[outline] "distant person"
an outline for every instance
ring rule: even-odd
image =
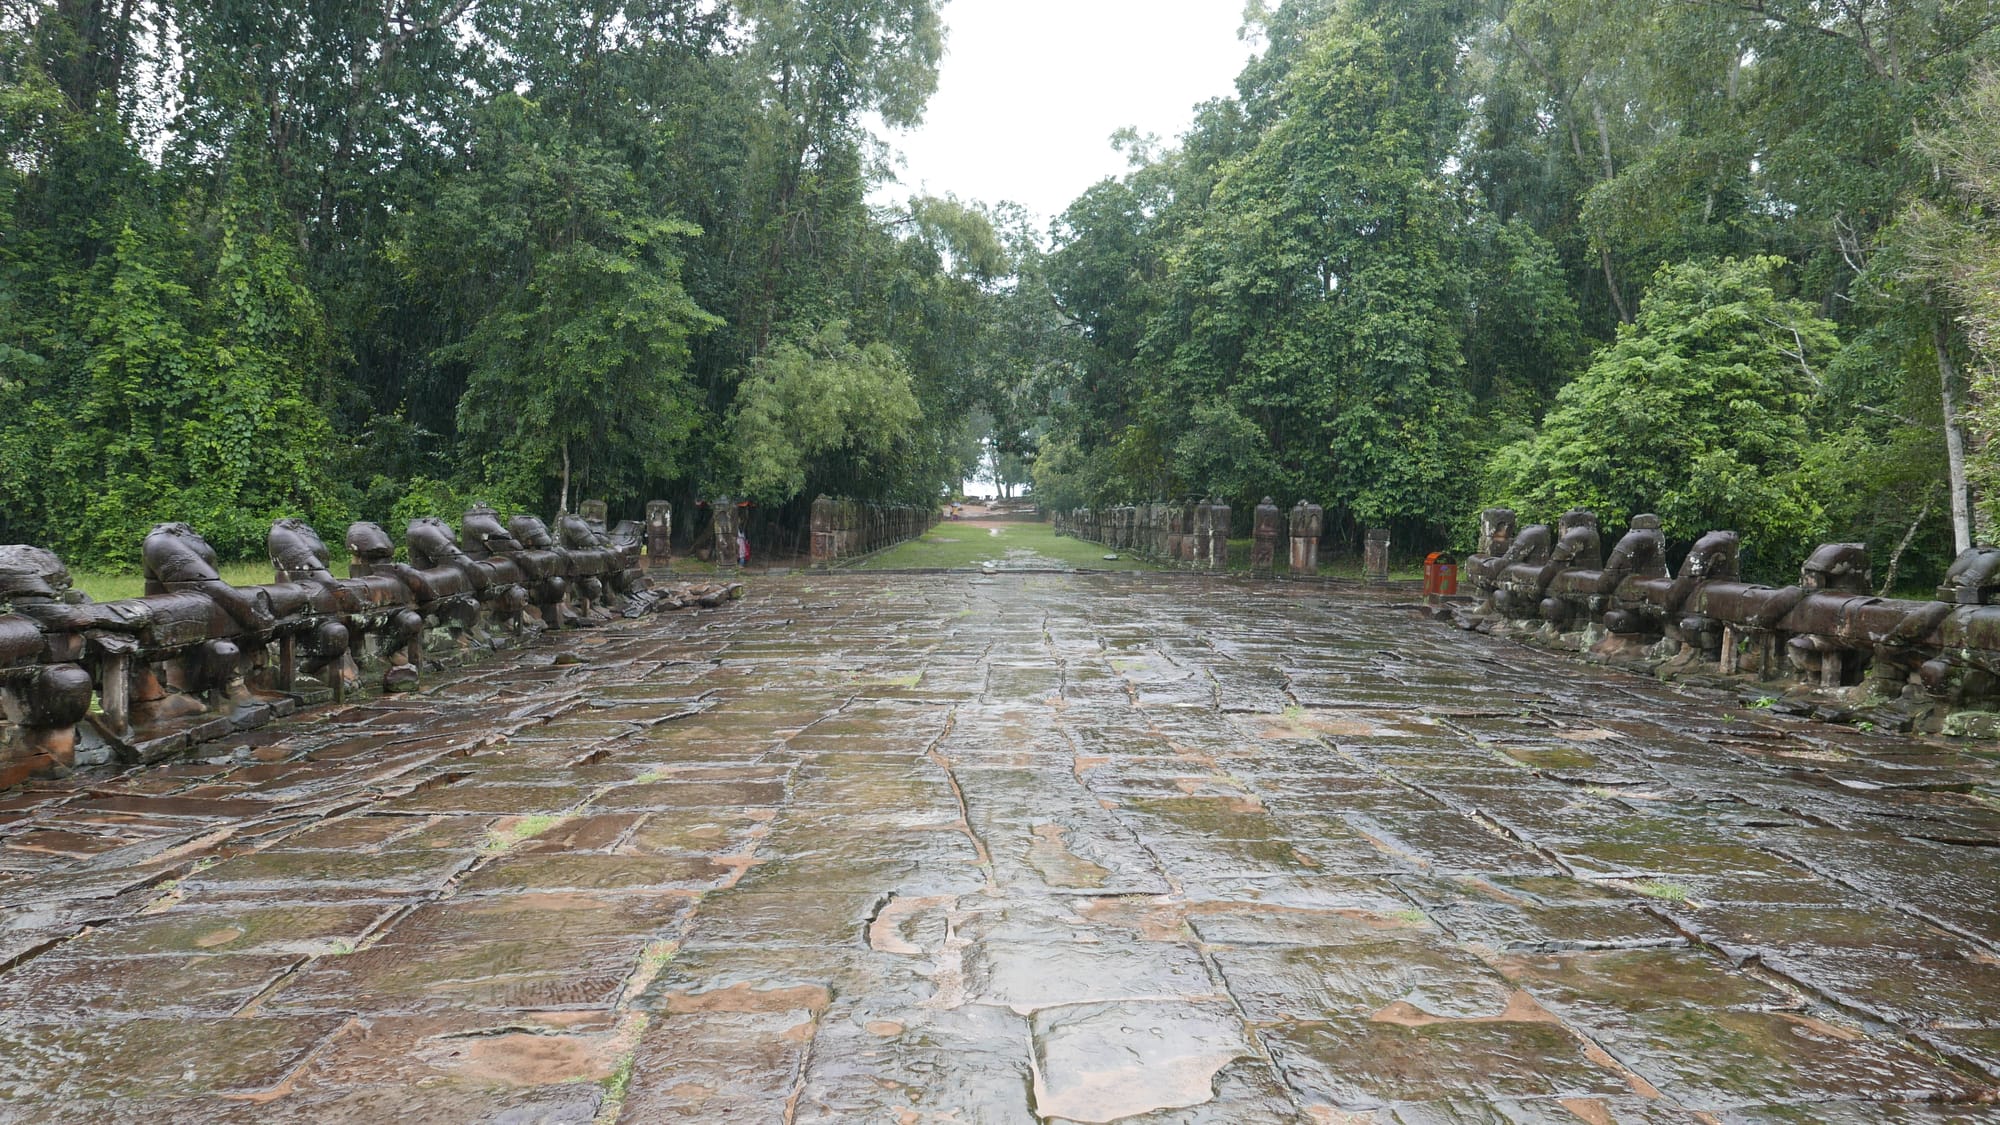
[[[743,530],[739,529],[736,536],[737,544],[737,551],[739,558],[739,567],[747,567],[750,560],[750,549],[747,535]]]

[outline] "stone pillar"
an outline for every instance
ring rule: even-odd
[[[1192,505],[1193,517],[1192,531],[1187,546],[1186,562],[1193,567],[1205,567],[1213,521],[1213,505],[1211,501],[1203,500]]]
[[[836,502],[823,494],[811,504],[810,525],[810,557],[812,566],[822,568],[828,566],[836,559],[834,526],[836,518]]]
[[[1270,496],[1265,496],[1253,512],[1253,533],[1251,553],[1251,570],[1259,577],[1271,577],[1274,571],[1275,549],[1279,538],[1281,513]]]
[[[1220,571],[1227,569],[1229,560],[1228,538],[1231,528],[1232,509],[1230,505],[1218,501],[1212,503],[1210,533],[1205,564],[1208,569]]]
[[[647,503],[645,521],[647,566],[663,568],[670,566],[672,527],[672,503],[662,500],[655,500]]]
[[[719,570],[734,570],[738,564],[736,537],[737,531],[737,510],[733,500],[723,497],[712,501],[714,561]]]
[[[1323,532],[1324,514],[1321,506],[1300,500],[1291,511],[1289,523],[1290,550],[1289,570],[1293,577],[1312,577],[1318,573],[1318,545]]]
[[[1384,584],[1388,583],[1390,566],[1389,555],[1391,542],[1390,533],[1387,529],[1367,529],[1365,543],[1363,568],[1365,580],[1371,583]]]
[[[1153,537],[1149,549],[1149,554],[1156,559],[1166,557],[1168,553],[1170,515],[1171,510],[1168,504],[1156,503],[1151,506],[1151,515]]]

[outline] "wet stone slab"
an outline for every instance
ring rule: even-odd
[[[771,1121],[1263,1123],[1952,1122],[1991,1119],[2000,1071],[2000,818],[1993,757],[1946,743],[1819,727],[1449,629],[1358,589],[1147,575],[831,575],[767,579],[732,607],[575,633],[429,680],[418,694],[310,713],[151,767],[40,783],[0,796],[0,1122]]]

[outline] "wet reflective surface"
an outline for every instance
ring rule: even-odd
[[[1736,1122],[1990,1121],[2000,1050],[2000,806],[1990,751],[1799,722],[1451,629],[1359,591],[1156,575],[869,575],[767,579],[736,607],[577,634],[429,688],[258,731],[200,761],[36,785],[0,797],[0,1120],[571,1122],[611,1121]]]

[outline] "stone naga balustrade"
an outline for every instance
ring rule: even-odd
[[[1932,601],[1874,597],[1865,544],[1822,544],[1803,563],[1798,584],[1776,587],[1743,582],[1739,570],[1740,535],[1713,530],[1694,543],[1677,573],[1671,571],[1658,517],[1638,515],[1607,557],[1602,554],[1597,516],[1581,509],[1566,513],[1556,524],[1517,529],[1511,509],[1482,512],[1479,548],[1464,567],[1477,604],[1454,611],[1459,625],[1589,654],[1593,658],[1680,678],[1714,676],[1793,681],[1824,696],[1834,711],[1866,711],[1892,725],[1937,727],[1951,711],[2000,706],[2000,548],[1973,548],[1959,555]]]
[[[362,521],[348,528],[349,577],[334,577],[326,545],[314,529],[298,519],[275,522],[267,540],[274,582],[239,588],[221,580],[216,553],[191,526],[175,523],[156,525],[142,546],[145,586],[141,597],[97,604],[73,589],[67,568],[55,553],[31,546],[0,547],[0,789],[83,760],[151,761],[324,699],[340,700],[356,690],[407,690],[442,660],[513,644],[537,633],[693,604],[713,606],[740,594],[740,587],[654,588],[640,565],[644,526],[632,520],[606,531],[601,501],[558,521],[556,534],[530,515],[506,521],[484,506],[468,510],[458,531],[436,517],[413,520],[406,531],[407,563],[395,560],[395,546],[379,525]]]
[[[888,505],[822,496],[813,501],[810,514],[811,560],[814,567],[826,567],[842,560],[866,555],[920,537],[941,521],[940,511],[933,506]]]

